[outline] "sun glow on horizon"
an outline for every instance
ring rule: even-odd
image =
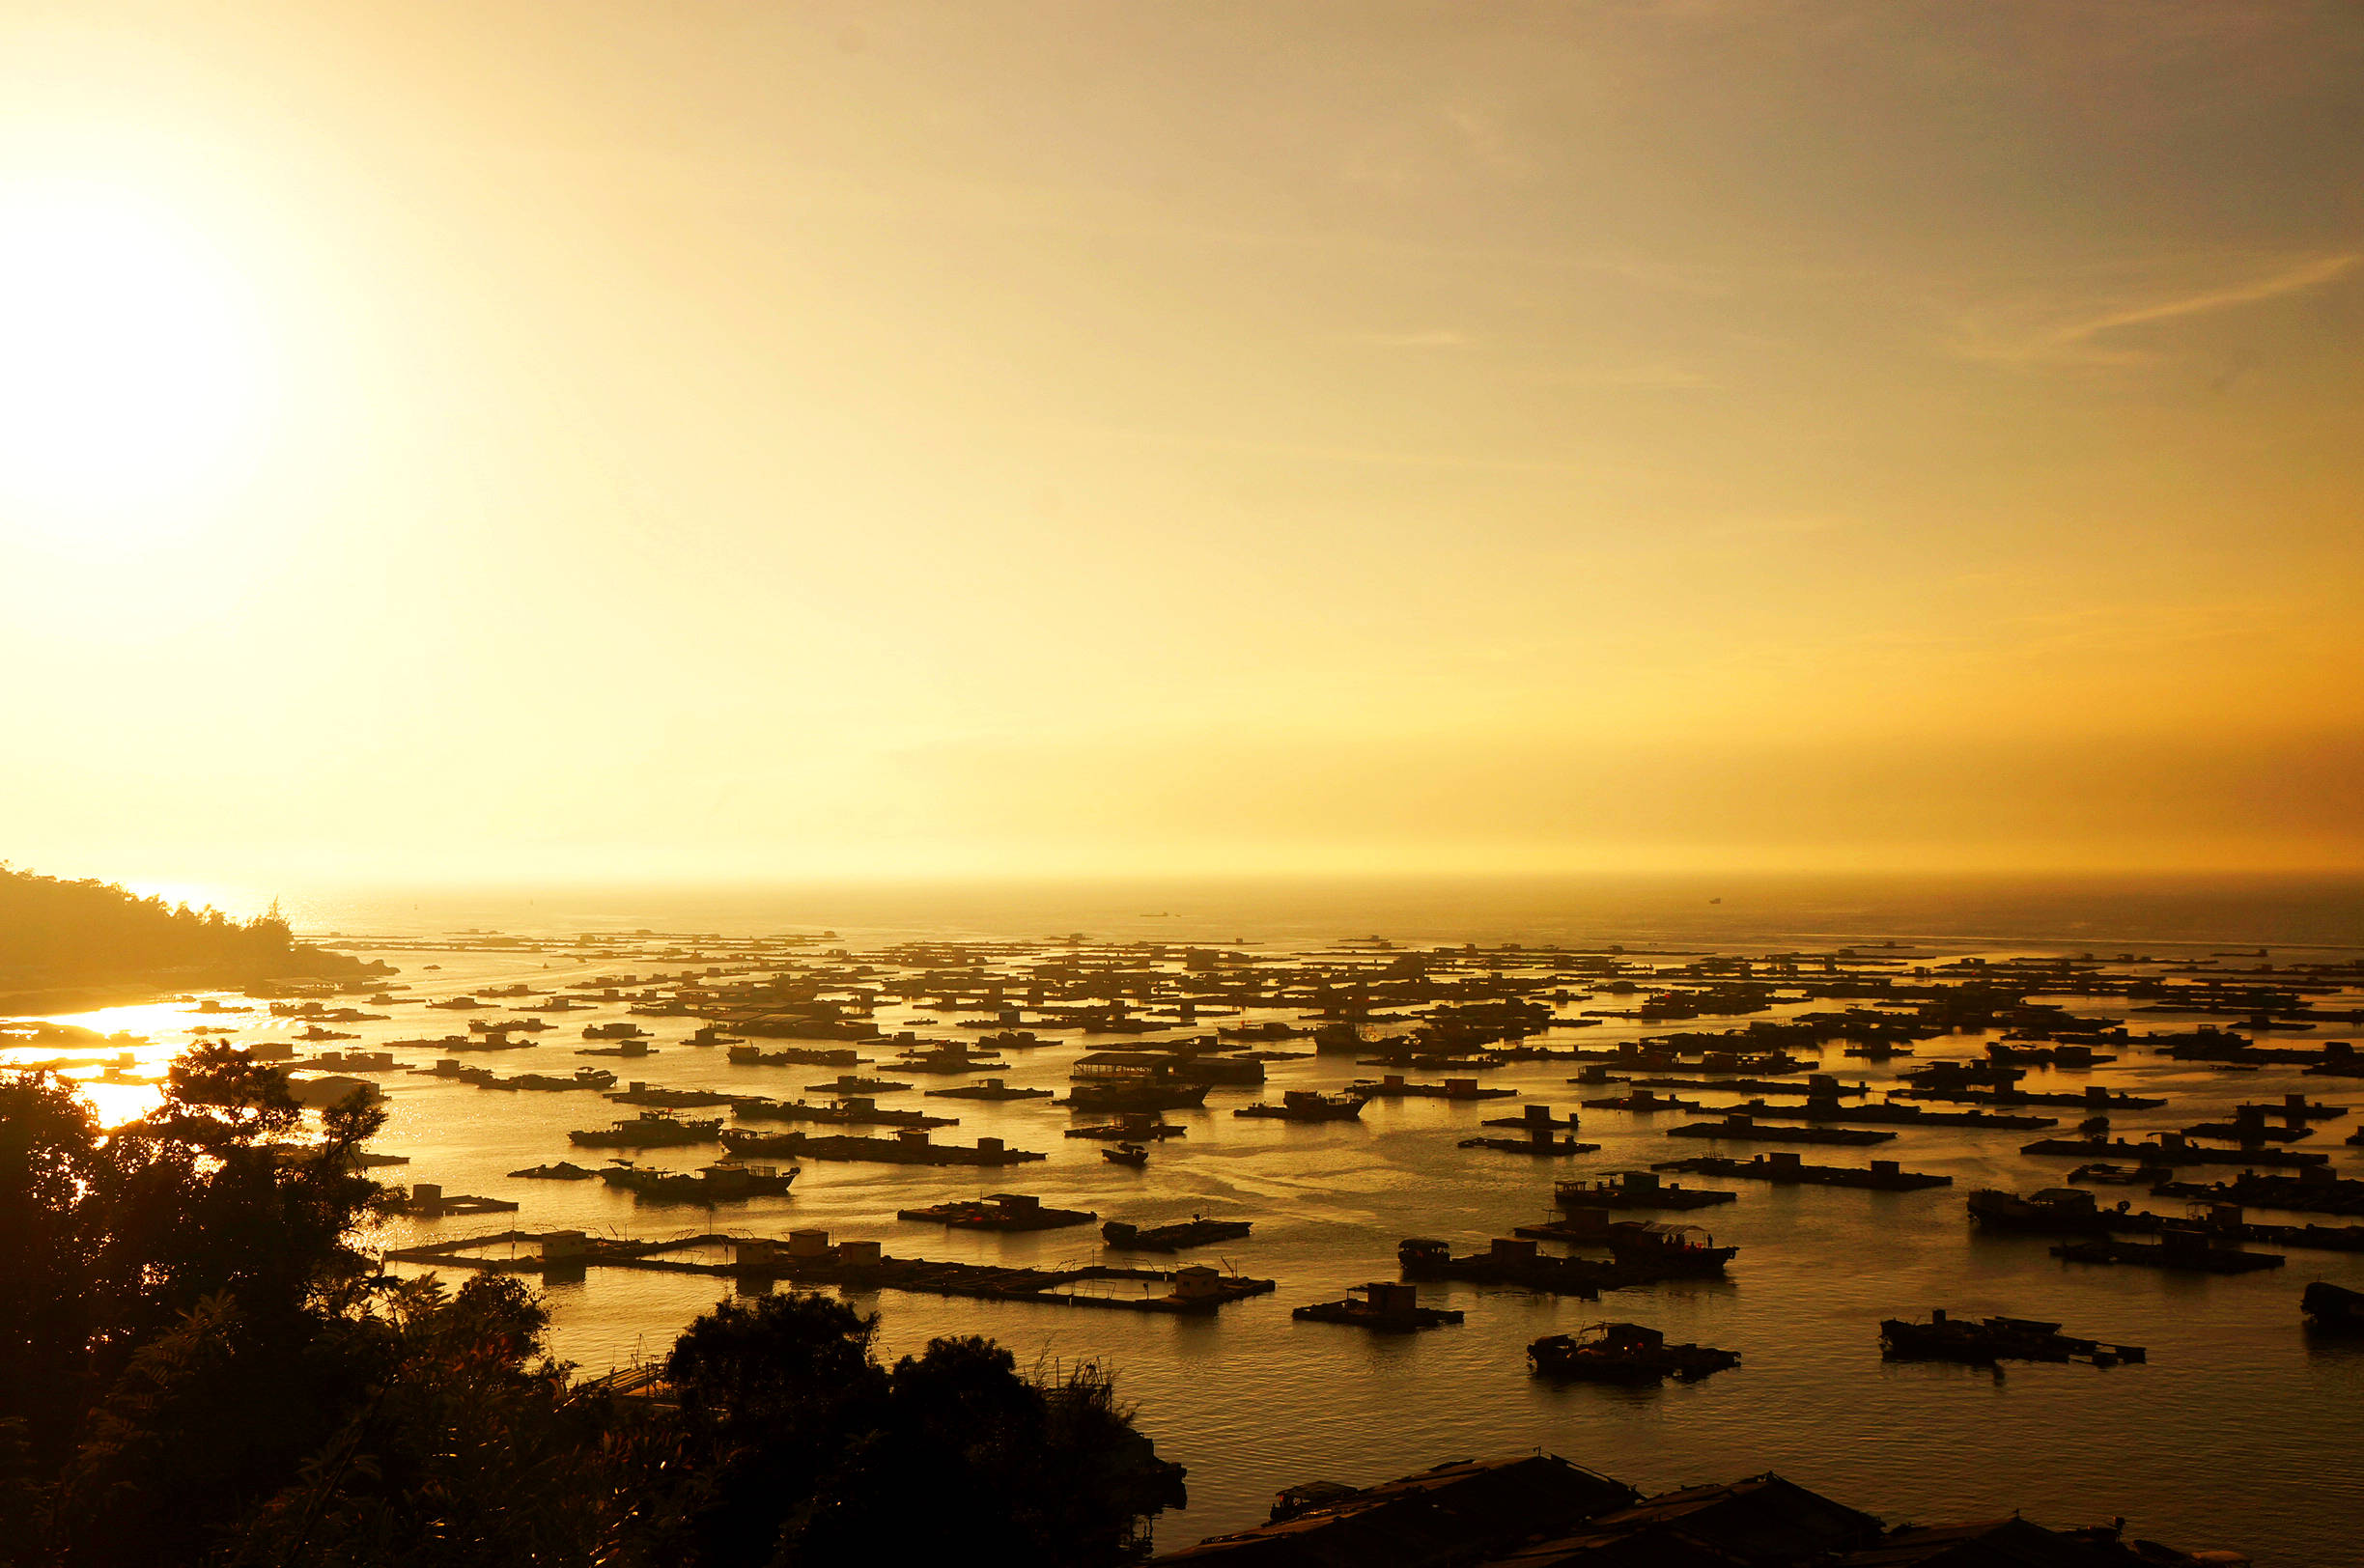
[[[163,206],[129,192],[93,183],[0,183],[0,534],[18,544],[78,556],[130,555],[190,528],[223,501],[260,439],[268,405],[266,343],[241,279],[197,232]]]

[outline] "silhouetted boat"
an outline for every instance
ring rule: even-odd
[[[2301,1307],[2311,1327],[2321,1330],[2344,1333],[2364,1333],[2364,1294],[2323,1281],[2313,1281],[2306,1286],[2301,1299]]]

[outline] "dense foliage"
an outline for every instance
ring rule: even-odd
[[[460,1287],[382,1276],[357,1246],[381,1197],[352,1157],[382,1114],[352,1102],[325,1112],[323,1138],[308,1143],[282,1073],[217,1044],[182,1059],[155,1114],[107,1133],[64,1081],[41,1073],[0,1076],[0,1564],[395,1568],[521,1564],[822,1565],[946,1556],[976,1564],[1090,1568],[1140,1556],[1145,1520],[1181,1499],[1178,1468],[1159,1462],[1096,1368],[1031,1378],[988,1340],[945,1338],[886,1368],[873,1354],[877,1322],[830,1298],[787,1293],[721,1304],[685,1332],[665,1365],[667,1398],[621,1398],[548,1359],[541,1304],[514,1275],[472,1276]]]
[[[192,970],[232,983],[291,974],[331,975],[357,971],[363,966],[348,956],[327,954],[295,941],[287,922],[274,911],[241,923],[211,910],[194,910],[93,880],[68,882],[0,866],[0,984],[32,984],[140,977],[170,970]]]

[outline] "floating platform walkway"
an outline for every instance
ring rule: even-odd
[[[1848,1146],[1865,1146],[1893,1139],[1896,1134],[1891,1132],[1809,1126],[1795,1127],[1759,1125],[1749,1115],[1729,1115],[1721,1122],[1694,1123],[1667,1130],[1668,1137],[1738,1141],[1761,1141]]]
[[[1805,1165],[1794,1153],[1781,1152],[1742,1161],[1726,1157],[1705,1157],[1656,1163],[1652,1169],[1759,1180],[1778,1185],[1809,1185],[1900,1191],[1954,1185],[1951,1175],[1903,1171],[1895,1161],[1873,1161],[1868,1168]]]
[[[1221,1305],[1275,1291],[1277,1282],[1227,1274],[1200,1264],[1167,1272],[1096,1265],[1058,1269],[1015,1268],[888,1256],[876,1241],[830,1244],[825,1231],[796,1231],[784,1239],[747,1238],[713,1233],[652,1241],[591,1237],[580,1231],[534,1232],[514,1230],[391,1250],[387,1260],[433,1267],[577,1278],[593,1267],[728,1277],[746,1282],[785,1281],[798,1286],[836,1286],[857,1290],[890,1289],[934,1296],[1186,1315],[1209,1314]],[[726,1248],[733,1254],[728,1262],[703,1261],[678,1254]],[[1093,1288],[1136,1287],[1140,1294]]]

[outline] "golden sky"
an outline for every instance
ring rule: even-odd
[[[2350,4],[2232,0],[1569,0],[1556,5],[527,3],[0,4],[0,857],[60,874],[308,880],[898,873],[2364,866],[2364,14]]]

